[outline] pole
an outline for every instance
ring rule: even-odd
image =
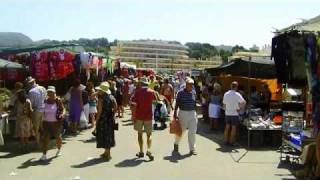
[[[156,71],[158,74],[158,51],[156,49]]]

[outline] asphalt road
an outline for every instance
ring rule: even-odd
[[[153,152],[155,156],[155,160],[151,162],[147,158],[143,159],[137,159],[134,154],[138,151],[137,138],[132,126],[127,112],[125,117],[118,120],[120,123],[120,130],[116,132],[116,147],[112,149],[112,159],[108,162],[99,157],[103,150],[96,148],[95,140],[91,134],[91,130],[82,131],[81,134],[75,137],[65,137],[61,157],[54,157],[56,149],[51,149],[48,153],[49,162],[45,163],[38,161],[42,152],[34,152],[26,154],[20,154],[9,152],[16,148],[16,143],[11,143],[6,147],[2,147],[0,154],[0,180],[66,180],[79,179],[83,180],[102,179],[151,180],[189,179],[218,180],[227,179],[260,180],[295,179],[285,167],[279,165],[279,153],[274,150],[252,150],[248,151],[241,147],[234,149],[218,145],[222,142],[222,133],[215,134],[209,131],[207,125],[201,121],[198,126],[197,145],[198,156],[189,156],[188,152],[187,136],[184,137],[180,148],[180,156],[172,154],[173,146],[173,136],[169,134],[169,130],[155,131],[153,135]]]

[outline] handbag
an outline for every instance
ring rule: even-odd
[[[170,133],[173,134],[178,135],[176,136],[181,136],[182,134],[182,130],[180,122],[176,119],[172,119],[174,120],[170,122]]]
[[[56,119],[60,122],[64,120],[63,113],[64,115],[64,109],[61,101],[58,97],[56,100],[57,109],[56,114]]]

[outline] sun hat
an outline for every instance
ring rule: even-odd
[[[108,82],[102,82],[99,86],[94,89],[102,91],[108,94],[111,94],[111,91],[109,89],[110,86]]]
[[[47,91],[47,92],[51,92],[56,93],[56,90],[54,86],[48,86]]]

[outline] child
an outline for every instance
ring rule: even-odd
[[[158,99],[153,105],[153,111],[154,125],[154,129],[158,129],[158,127],[157,123],[160,122],[161,124],[160,130],[161,129],[166,129],[166,127],[167,127],[165,122],[168,120],[168,113],[164,97],[160,96],[157,94],[158,97],[156,98]]]

